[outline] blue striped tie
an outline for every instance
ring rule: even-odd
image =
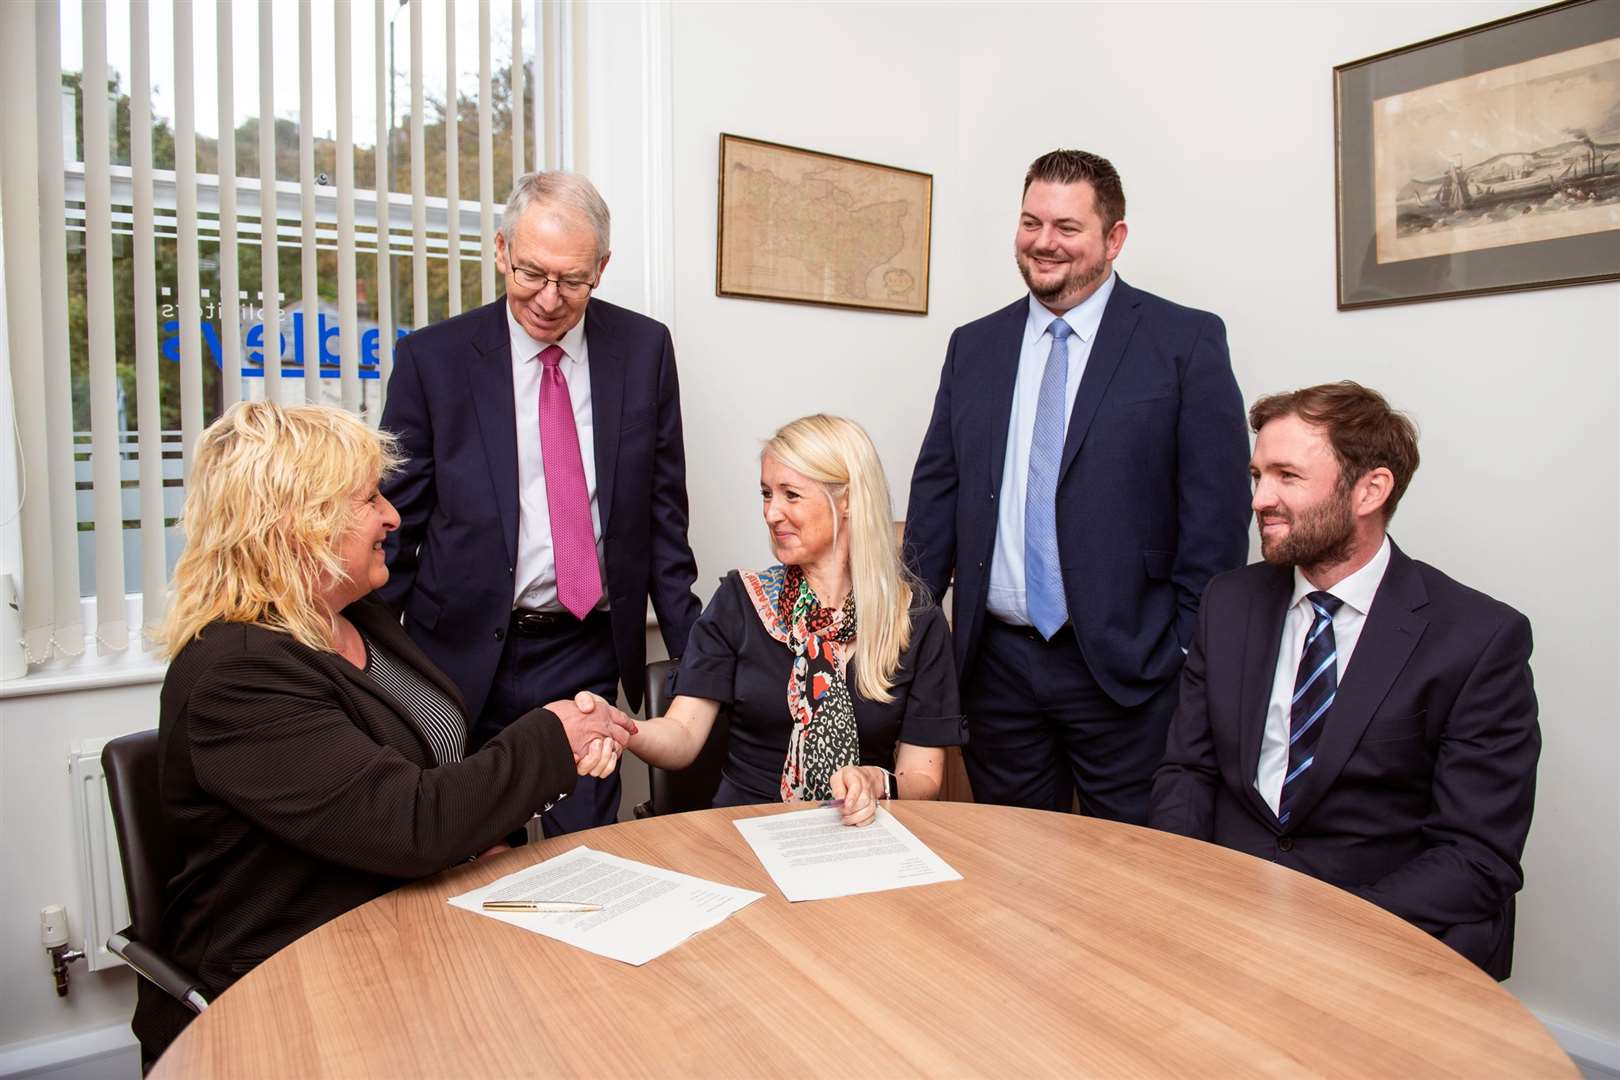
[[[1316,748],[1336,695],[1337,677],[1337,655],[1332,617],[1343,604],[1340,599],[1324,591],[1314,591],[1307,596],[1315,614],[1300,661],[1290,711],[1290,737],[1287,772],[1284,779],[1279,805],[1279,823],[1287,826],[1292,812],[1292,805],[1303,788],[1305,777],[1314,761]]]
[[[1052,343],[1040,386],[1030,452],[1025,511],[1025,556],[1026,604],[1031,622],[1046,640],[1051,638],[1068,620],[1059,560],[1055,515],[1056,486],[1065,438],[1065,415],[1068,354],[1067,339],[1073,329],[1060,317],[1049,325]]]

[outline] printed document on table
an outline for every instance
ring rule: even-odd
[[[787,900],[799,902],[962,879],[960,875],[885,809],[879,806],[875,822],[865,827],[842,825],[840,809],[828,807],[790,813],[741,819],[735,823]]]
[[[584,847],[579,847],[449,900],[449,904],[633,965],[642,965],[762,897],[763,893],[736,888],[640,863]],[[519,912],[482,910],[484,900],[558,900],[602,906],[596,912]]]

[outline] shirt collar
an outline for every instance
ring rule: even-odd
[[[1391,543],[1386,533],[1378,550],[1368,563],[1326,591],[1363,616],[1367,616],[1391,557]],[[1294,572],[1295,585],[1291,607],[1300,604],[1307,595],[1318,590],[1296,565]]]
[[[514,365],[534,361],[542,351],[552,343],[538,341],[530,336],[514,316],[509,304],[504,304],[513,361]],[[584,333],[584,316],[555,344],[561,346],[565,354],[564,364],[576,363],[583,353]]]
[[[1068,323],[1075,337],[1089,345],[1098,329],[1117,278],[1111,269],[1106,279],[1098,289],[1078,305],[1057,316],[1031,294],[1028,298],[1029,311],[1026,323],[1025,344],[1029,344],[1047,332],[1054,318],[1062,317]]]

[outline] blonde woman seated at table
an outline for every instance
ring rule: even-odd
[[[776,433],[761,454],[760,490],[776,566],[730,573],[691,632],[667,715],[641,723],[628,748],[656,767],[678,770],[690,764],[703,746],[721,707],[730,706],[733,716],[716,806],[839,799],[845,824],[870,824],[880,798],[937,798],[943,777],[945,747],[962,744],[965,736],[948,628],[943,614],[903,569],[893,528],[888,487],[875,448],[863,428],[847,419],[816,414],[794,421]]]
[[[603,701],[560,701],[528,712],[475,754],[465,754],[468,719],[456,687],[406,636],[395,613],[370,594],[388,578],[381,545],[400,520],[377,486],[396,461],[391,441],[348,412],[328,407],[242,403],[230,409],[199,438],[183,514],[186,546],[176,566],[165,638],[170,663],[162,689],[159,727],[162,805],[174,835],[177,870],[167,886],[159,947],[217,995],[280,948],[339,915],[403,884],[498,847],[502,837],[573,789],[578,774],[607,775],[633,722]],[[142,982],[133,1027],[151,1061],[192,1017],[176,1000]]]

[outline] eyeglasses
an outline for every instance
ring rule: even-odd
[[[580,299],[588,295],[598,282],[571,278],[553,277],[533,268],[513,265],[510,272],[512,279],[526,291],[543,292],[547,284],[555,286],[560,296],[570,299]]]

